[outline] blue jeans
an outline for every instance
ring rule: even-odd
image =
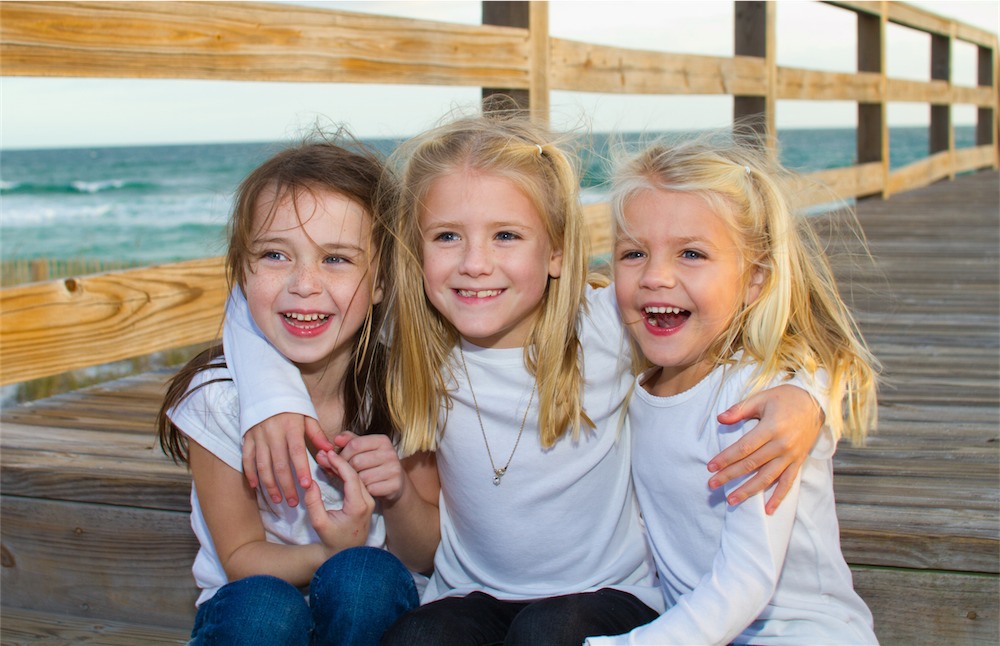
[[[586,636],[622,634],[656,619],[659,615],[633,595],[619,590],[604,588],[594,592],[570,594],[530,601],[503,601],[481,592],[474,592],[464,597],[448,597],[429,603],[402,616],[383,637],[382,646],[495,646],[581,646]]]
[[[383,633],[401,615],[420,604],[412,576],[397,558],[385,550],[369,547],[355,547],[336,554],[318,569],[311,582],[308,604],[299,588],[274,576],[256,575],[228,583],[198,609],[189,646],[240,645],[336,644],[366,646],[378,644]]]

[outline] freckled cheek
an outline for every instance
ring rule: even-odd
[[[270,307],[276,297],[284,291],[285,287],[285,282],[280,277],[274,276],[265,276],[258,274],[249,279],[246,283],[246,297],[251,306],[255,306],[263,308]]]

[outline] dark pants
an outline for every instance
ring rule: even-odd
[[[449,597],[427,604],[402,616],[383,637],[382,646],[452,646],[469,645],[484,646],[498,644],[509,646],[580,646],[587,636],[620,634],[658,618],[658,613],[629,593],[606,588],[594,592],[573,594],[526,602],[499,600],[478,591],[465,597]]]

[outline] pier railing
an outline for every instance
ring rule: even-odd
[[[721,57],[627,49],[550,37],[547,2],[486,2],[483,25],[470,26],[329,10],[287,4],[195,2],[7,2],[0,3],[0,73],[8,76],[193,79],[333,83],[417,84],[479,87],[511,94],[542,120],[549,112],[549,94],[555,90],[625,94],[732,95],[735,118],[759,114],[772,147],[775,142],[775,104],[777,100],[849,101],[857,104],[857,165],[809,174],[841,198],[890,195],[969,171],[998,165],[997,35],[897,2],[828,2],[857,16],[857,70],[854,74],[777,66],[775,17],[781,6],[771,2],[735,2],[735,56]],[[225,291],[221,259],[217,258],[12,287],[0,292],[0,386],[217,338]],[[928,104],[931,112],[928,157],[890,172],[887,105],[893,102]],[[931,34],[931,80],[900,80],[886,75],[886,27],[891,22]],[[965,87],[951,83],[951,50],[953,41],[970,42],[977,50],[977,87]],[[952,106],[973,105],[977,110],[976,146],[955,148]],[[606,204],[586,207],[595,253],[610,246]],[[829,201],[829,193],[802,191],[802,205]]]

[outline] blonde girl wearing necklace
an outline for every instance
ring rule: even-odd
[[[574,165],[549,132],[523,118],[498,113],[456,120],[419,136],[400,148],[402,197],[389,216],[395,233],[393,327],[388,384],[391,410],[402,435],[402,452],[435,451],[441,484],[440,511],[441,540],[421,608],[406,615],[385,635],[384,644],[473,643],[580,644],[587,635],[621,633],[653,620],[663,609],[629,474],[630,432],[617,427],[632,377],[628,342],[616,309],[613,290],[588,286],[588,254]],[[769,420],[758,425],[759,434],[731,452],[745,455],[764,445],[751,459],[762,463],[777,455],[776,472],[803,459],[818,432],[819,416],[810,396],[798,388],[787,386],[760,394],[757,403],[767,402]],[[256,362],[246,370],[285,383],[255,335],[233,326],[226,335]],[[749,492],[759,491],[778,476],[764,468]],[[299,430],[277,444],[285,456]],[[271,405],[272,414],[288,410],[287,401]],[[741,476],[752,468],[737,464],[733,470]],[[255,438],[257,450],[269,442]]]

